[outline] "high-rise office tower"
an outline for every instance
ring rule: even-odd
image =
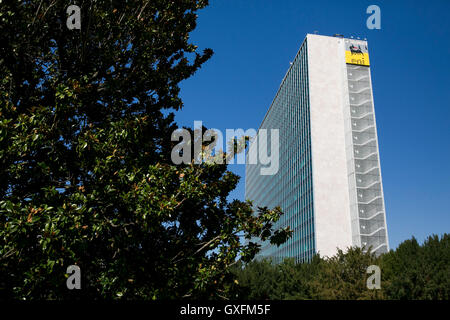
[[[367,41],[345,38],[338,36],[331,37],[308,33],[286,74],[272,103],[259,129],[279,129],[279,171],[273,175],[260,175],[261,164],[246,164],[246,198],[254,201],[254,206],[269,207],[281,206],[284,214],[274,228],[290,226],[294,235],[284,244],[278,247],[263,242],[260,256],[271,257],[276,261],[288,257],[294,258],[298,261],[309,261],[315,252],[323,256],[333,256],[339,248],[344,250],[350,246],[369,247],[378,254],[389,250],[374,108]]]

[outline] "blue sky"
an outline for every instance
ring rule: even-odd
[[[192,127],[195,120],[201,120],[206,127],[219,129],[258,128],[289,66],[306,34],[317,32],[324,35],[340,34],[368,39],[383,181],[390,246],[394,248],[413,235],[421,242],[430,234],[450,233],[450,1],[340,1],[258,0],[211,0],[209,7],[199,12],[197,29],[192,33],[192,41],[201,48],[212,48],[216,54],[194,76],[181,84],[184,109],[176,114],[178,125]],[[366,8],[373,3],[381,8],[381,30],[368,30]],[[231,197],[244,200],[245,165],[231,165],[229,169],[243,177],[239,185]]]

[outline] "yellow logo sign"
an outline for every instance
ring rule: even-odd
[[[369,55],[367,51],[367,50],[361,48],[361,46],[357,46],[353,44],[351,44],[347,49],[345,53],[346,63],[360,65],[369,66],[370,64],[369,59]]]

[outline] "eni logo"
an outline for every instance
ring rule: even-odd
[[[346,51],[345,52],[346,63],[360,65],[369,66],[369,56],[367,50],[367,46],[363,44],[358,44],[350,43],[347,47]]]
[[[359,54],[363,55],[363,53],[360,46],[356,47],[356,46],[352,44],[349,48],[351,52],[352,56],[354,54]]]

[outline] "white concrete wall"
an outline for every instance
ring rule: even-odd
[[[343,74],[343,66],[345,66],[344,49],[344,39],[325,36],[307,34],[310,107],[311,141],[315,229],[316,250],[323,256],[333,256],[337,251],[337,247],[344,250],[352,245],[352,237],[348,178],[344,118],[344,106],[346,87],[346,78]]]

